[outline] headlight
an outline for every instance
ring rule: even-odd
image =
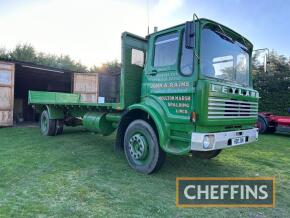
[[[212,149],[214,144],[214,135],[208,135],[204,136],[203,144],[203,148],[206,149]]]

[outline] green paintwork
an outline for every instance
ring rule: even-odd
[[[121,82],[120,99],[121,103],[120,108],[124,109],[132,104],[140,102],[141,88],[142,80],[143,68],[139,66],[131,64],[131,59],[132,49],[137,49],[142,51],[146,53],[147,45],[147,40],[143,38],[127,32],[122,33],[122,57]]]
[[[33,104],[33,103],[42,104],[40,103],[47,104],[79,104],[80,102],[80,96],[77,94],[58,93],[54,92],[49,92],[33,91],[29,91],[29,102]]]
[[[238,100],[246,100],[250,102],[257,102],[257,98],[255,97],[242,96],[230,94],[222,94],[221,89],[222,86],[227,86],[223,83],[214,81],[214,82],[207,80],[199,80],[197,87],[197,101],[202,103],[197,105],[197,110],[196,110],[199,115],[198,119],[197,132],[216,131],[225,131],[225,126],[240,125],[244,125],[244,128],[251,126],[256,122],[256,118],[231,119],[224,119],[222,120],[218,119],[208,120],[207,116],[208,110],[208,98],[207,96],[211,97],[226,98],[234,98]],[[230,85],[230,87],[240,88],[246,90],[251,91],[255,91],[251,88],[245,88],[241,86],[234,85]],[[218,91],[219,92],[212,92],[210,89],[210,84],[214,84]],[[234,128],[227,128],[227,131],[236,129]]]
[[[117,122],[116,123],[120,121],[122,116],[122,114],[120,113],[108,113],[110,114],[106,114],[106,120],[113,122]]]
[[[65,117],[63,109],[60,107],[59,107],[52,105],[47,105],[47,108],[50,120],[51,119],[64,119]]]
[[[208,108],[209,98],[233,99],[237,101],[259,102],[257,96],[248,96],[221,92],[224,89],[237,88],[246,92],[257,93],[252,86],[252,76],[250,72],[250,85],[246,87],[229,82],[205,77],[201,74],[199,56],[200,58],[201,30],[206,25],[217,25],[216,22],[205,19],[200,19],[195,22],[195,31],[194,70],[193,74],[189,76],[181,75],[180,68],[182,40],[182,36],[184,29],[184,24],[179,25],[148,35],[146,39],[126,32],[122,34],[122,64],[120,86],[120,103],[106,103],[102,104],[94,103],[81,103],[79,94],[52,93],[46,92],[29,92],[29,103],[34,105],[38,108],[46,105],[56,111],[63,111],[64,116],[83,117],[83,123],[86,128],[92,131],[109,134],[115,129],[125,111],[140,110],[144,111],[151,117],[155,124],[158,132],[159,143],[162,149],[169,153],[181,155],[186,154],[190,151],[191,132],[216,132],[236,130],[252,128],[255,125],[256,117],[251,118],[217,119],[208,119]],[[176,63],[170,66],[162,67],[153,67],[155,41],[157,37],[171,32],[177,32],[179,36],[179,49],[176,55]],[[144,68],[131,64],[131,59],[132,49],[137,49],[146,52],[146,62]],[[250,59],[251,61],[252,44],[246,39],[234,31],[222,25],[223,29],[227,34],[236,39],[242,44],[246,43],[249,50]],[[193,123],[190,118],[192,112],[196,113],[198,118]],[[141,139],[137,132],[137,138]],[[140,147],[140,144],[135,146]],[[214,86],[214,92],[212,86]]]
[[[108,135],[112,133],[116,129],[112,126],[112,122],[108,121],[106,118],[106,113],[94,112],[87,112],[83,117],[83,126],[90,131],[100,133],[104,135]]]
[[[118,103],[91,103],[81,102],[80,99],[80,94],[63,93],[57,92],[51,92],[33,91],[29,91],[28,99],[29,103],[29,104],[38,105],[47,105],[68,106],[73,106],[88,107],[99,108],[99,107],[107,109],[115,109],[120,110],[120,104]]]

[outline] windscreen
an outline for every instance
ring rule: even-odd
[[[215,29],[206,27],[202,30],[201,39],[201,55],[200,59],[201,65],[201,73],[206,76],[220,79],[229,81],[243,85],[248,86],[249,84],[249,55],[246,47],[240,43],[234,40],[227,36],[220,30]]]

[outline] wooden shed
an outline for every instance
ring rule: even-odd
[[[0,126],[12,126],[16,123],[21,123],[27,121],[29,122],[38,121],[39,117],[28,103],[28,90],[43,91],[72,92],[73,88],[72,84],[74,72],[66,70],[43,66],[25,62],[0,60]]]
[[[119,86],[120,77],[120,73],[115,74],[107,72],[108,73],[82,73],[66,70],[17,61],[10,61],[0,60],[0,127],[11,126],[18,123],[38,121],[40,114],[37,114],[33,108],[28,103],[28,90],[73,93],[79,93],[81,102],[100,103],[119,102],[120,84]]]

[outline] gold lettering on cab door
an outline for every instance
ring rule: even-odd
[[[189,114],[189,113],[191,98],[190,96],[184,96],[186,95],[180,96],[170,96],[166,95],[168,96],[160,96],[159,99],[165,102],[167,106],[170,110],[171,111],[176,113],[177,114]]]
[[[189,87],[189,82],[169,82],[167,83],[153,83],[151,86],[152,89],[163,89],[178,88],[185,88]]]

